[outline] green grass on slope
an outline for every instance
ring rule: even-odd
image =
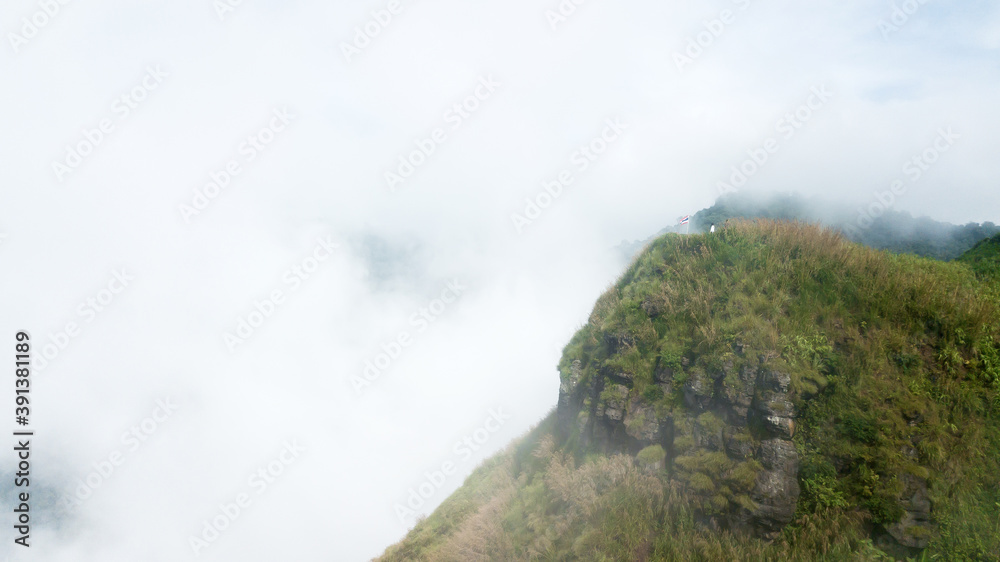
[[[1000,229],[991,222],[956,225],[933,220],[928,217],[916,218],[905,212],[889,210],[878,216],[869,215],[867,220],[861,220],[856,207],[795,194],[765,194],[741,192],[723,195],[709,208],[701,210],[692,217],[692,232],[706,232],[711,224],[723,225],[727,219],[768,219],[805,222],[820,221],[826,226],[845,232],[854,241],[876,249],[885,249],[900,253],[909,253],[941,260],[953,260],[981,240],[995,235]]]
[[[400,543],[389,548],[379,560],[383,562],[423,561],[438,562],[541,560],[631,561],[636,560],[708,561],[733,560],[805,561],[886,560],[865,535],[863,514],[833,508],[801,517],[781,540],[770,543],[748,537],[714,532],[698,525],[681,484],[636,468],[632,458],[622,455],[611,457],[596,456],[581,463],[556,450],[551,429],[554,415],[541,424],[545,431],[536,430],[477,469],[460,488],[430,516],[418,523]],[[528,459],[517,460],[522,452],[530,453]]]
[[[712,235],[684,237],[669,234],[653,242],[598,301],[589,320],[567,344],[559,369],[566,378],[574,361],[581,361],[584,379],[611,369],[633,375],[635,396],[665,413],[684,408],[679,389],[666,395],[653,384],[653,369],[670,365],[679,384],[694,370],[712,371],[764,361],[789,371],[798,415],[795,442],[801,456],[799,509],[794,522],[772,543],[707,529],[694,520],[741,498],[725,494],[726,483],[709,470],[646,471],[629,456],[604,457],[553,439],[553,415],[519,442],[478,469],[454,495],[385,554],[382,560],[874,560],[882,556],[869,539],[871,527],[900,517],[903,474],[927,478],[937,529],[922,557],[929,560],[995,560],[1000,550],[1000,319],[997,302],[967,266],[871,250],[814,227],[790,222],[739,222]]]
[[[968,251],[958,258],[958,261],[968,264],[978,275],[994,279],[1000,279],[1000,234],[993,237],[981,241]]]

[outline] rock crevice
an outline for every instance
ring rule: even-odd
[[[666,453],[665,466],[670,477],[692,485],[705,499],[705,519],[718,527],[744,530],[764,538],[774,538],[794,516],[800,492],[797,478],[799,457],[792,440],[795,430],[795,407],[789,395],[790,375],[764,366],[735,368],[731,362],[713,374],[697,366],[689,369],[656,369],[652,381],[665,396],[675,395],[680,402],[666,414],[633,391],[634,377],[600,376],[581,384],[581,363],[575,360],[560,389],[558,418],[562,436],[576,435],[583,446],[604,452],[635,454],[646,446],[661,445]]]

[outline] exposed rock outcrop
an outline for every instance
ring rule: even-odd
[[[766,366],[762,357],[760,367],[745,365],[737,369],[730,360],[720,371],[711,373],[699,368],[657,368],[652,380],[665,395],[676,391],[683,405],[666,415],[657,413],[656,409],[633,391],[634,377],[611,373],[580,384],[579,365],[575,361],[561,386],[559,405],[560,432],[565,436],[576,434],[583,443],[608,453],[624,452],[635,454],[641,449],[657,445],[664,449],[664,464],[670,475],[689,485],[696,496],[704,498],[705,516],[717,527],[747,530],[763,538],[773,538],[793,519],[800,491],[797,478],[799,458],[792,440],[795,429],[795,407],[789,396],[790,375]]]
[[[904,474],[901,478],[905,487],[902,504],[904,511],[903,517],[896,523],[886,526],[886,531],[903,547],[920,549],[926,547],[933,531],[931,520],[931,503],[929,498],[926,480],[910,474]]]
[[[792,442],[785,439],[775,438],[762,441],[757,452],[757,457],[764,469],[758,475],[751,497],[757,508],[751,512],[750,517],[753,526],[759,535],[766,538],[774,538],[794,516],[800,491],[797,478],[798,470],[798,455]]]

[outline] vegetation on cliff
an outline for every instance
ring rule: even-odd
[[[669,234],[652,242],[597,302],[588,321],[566,346],[559,368],[562,381],[558,409],[529,434],[476,470],[461,488],[384,555],[382,560],[867,560],[909,556],[953,560],[995,560],[1000,546],[1000,309],[993,279],[982,275],[984,258],[947,263],[870,249],[811,225],[766,221],[734,221],[713,235],[680,236]]]

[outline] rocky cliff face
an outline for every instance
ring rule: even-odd
[[[561,387],[558,411],[559,430],[564,437],[576,436],[581,445],[608,453],[621,452],[636,454],[646,447],[660,445],[666,453],[665,465],[668,474],[687,483],[694,495],[702,500],[704,521],[716,528],[745,530],[761,537],[773,538],[793,518],[800,492],[797,478],[799,458],[792,440],[795,429],[795,408],[788,395],[790,376],[767,366],[766,360],[758,367],[735,368],[731,362],[716,373],[684,366],[678,371],[662,366],[653,372],[657,387],[665,395],[677,394],[682,403],[668,412],[660,412],[634,393],[630,375],[609,372],[581,384],[583,364],[577,359]]]

